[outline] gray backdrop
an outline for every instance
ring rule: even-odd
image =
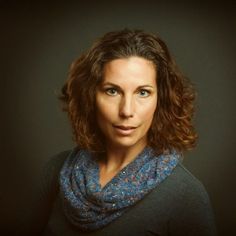
[[[66,78],[70,63],[83,51],[87,49],[95,39],[108,31],[120,29],[127,27],[142,29],[151,32],[158,33],[167,44],[181,69],[194,83],[198,91],[197,112],[195,121],[199,135],[198,146],[194,151],[187,153],[184,162],[188,169],[199,179],[203,182],[209,194],[215,214],[219,235],[236,235],[236,230],[234,226],[236,222],[236,198],[235,179],[236,163],[233,149],[236,145],[235,131],[235,105],[236,97],[235,93],[236,59],[236,26],[235,3],[227,1],[220,3],[207,1],[203,2],[157,1],[130,1],[92,1],[88,3],[81,1],[68,2],[64,4],[55,3],[47,4],[5,1],[0,1],[1,51],[1,157],[1,169],[0,173],[1,187],[1,228],[20,226],[22,221],[22,215],[27,214],[26,203],[30,185],[40,166],[53,155],[63,150],[72,148],[74,144],[66,114],[62,113],[57,98],[57,94]]]

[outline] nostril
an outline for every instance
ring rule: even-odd
[[[121,111],[120,114],[121,117],[126,118],[133,117],[133,114],[129,112],[123,111]]]

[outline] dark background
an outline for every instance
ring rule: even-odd
[[[218,3],[213,1],[195,2],[185,1],[130,1],[67,1],[67,3],[41,3],[18,1],[0,1],[1,52],[0,56],[1,78],[0,88],[1,94],[0,103],[1,141],[1,156],[0,179],[1,183],[0,208],[2,212],[0,221],[1,229],[22,227],[29,211],[27,206],[35,177],[43,163],[56,153],[73,147],[71,130],[66,115],[61,110],[57,95],[67,76],[69,65],[82,52],[88,48],[95,39],[108,31],[117,30],[126,27],[143,29],[149,32],[158,33],[167,44],[181,69],[195,84],[198,92],[197,107],[197,112],[195,121],[199,136],[198,146],[194,151],[187,153],[184,162],[187,167],[204,185],[209,193],[216,219],[219,235],[236,235],[235,225],[236,221],[236,185],[235,181],[236,173],[235,147],[236,147],[235,129],[236,79],[236,4],[228,1],[222,1]]]

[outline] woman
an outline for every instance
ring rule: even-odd
[[[197,136],[192,123],[195,93],[188,79],[184,77],[178,69],[165,44],[159,37],[137,30],[124,30],[108,33],[96,41],[90,49],[72,64],[67,82],[63,86],[61,99],[64,103],[64,110],[68,112],[73,129],[76,146],[72,151],[60,153],[50,160],[46,167],[46,176],[44,180],[42,199],[41,217],[38,221],[38,232],[45,228],[44,235],[182,235],[216,235],[215,227],[211,208],[207,193],[201,183],[184,168],[181,161],[184,152],[194,147]]]

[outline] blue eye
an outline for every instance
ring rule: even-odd
[[[150,92],[146,90],[141,90],[140,89],[139,94],[141,97],[146,97],[150,95]]]
[[[109,96],[113,96],[117,95],[118,92],[117,91],[115,88],[109,88],[105,89],[106,94],[111,95]]]

